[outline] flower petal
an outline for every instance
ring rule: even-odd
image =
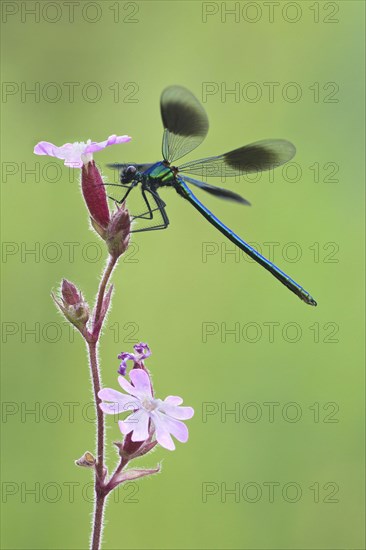
[[[120,420],[118,423],[120,430],[123,435],[127,435],[129,433],[133,430],[133,424],[130,424]]]
[[[80,155],[84,154],[85,148],[85,143],[76,143],[74,144],[66,144],[58,148],[57,157],[64,160],[64,165],[69,167],[76,168],[80,168],[84,165]]]
[[[142,410],[138,411],[141,414],[136,414],[137,423],[135,423],[131,439],[135,442],[138,441],[144,441],[148,438],[149,434],[149,429],[148,431],[149,423],[149,415],[145,411]]]
[[[126,435],[136,429],[141,418],[141,412],[147,414],[139,409],[140,410],[137,410],[129,416],[123,421],[122,420],[118,422],[121,432],[125,435]]]
[[[111,145],[118,144],[130,141],[131,137],[127,135],[122,136],[112,135],[107,140],[100,142],[93,142],[86,146],[85,153],[91,153],[102,150],[103,149]]]
[[[58,154],[61,148],[49,142],[44,141],[40,141],[34,148],[34,154],[41,155],[46,155],[59,158]],[[68,145],[72,145],[70,144],[65,144]]]
[[[175,445],[173,441],[167,428],[166,424],[162,418],[160,418],[164,415],[159,415],[154,411],[150,414],[156,430],[156,439],[161,446],[169,450],[175,450]]]
[[[64,160],[65,165],[72,168],[80,168],[92,160],[92,153],[101,150],[108,146],[125,142],[130,141],[131,137],[126,135],[122,136],[113,135],[103,142],[83,142],[67,143],[59,147],[49,142],[42,141],[37,144],[34,149],[34,153],[38,155],[46,155],[58,158]]]
[[[130,370],[130,378],[137,392],[141,395],[146,395],[152,398],[152,395],[150,379],[146,371],[139,368]]]
[[[159,410],[163,412],[171,417],[182,420],[186,420],[192,418],[194,414],[194,409],[191,407],[177,406],[169,404],[165,401],[159,406]]]
[[[122,376],[118,376],[118,381],[121,387],[129,394],[138,398],[141,397],[141,393],[125,379],[126,378]]]
[[[183,403],[183,399],[181,397],[177,396],[169,396],[165,398],[164,402],[169,404],[177,406],[182,404]]]
[[[168,416],[157,413],[159,417],[160,422],[164,424],[165,428],[180,442],[185,443],[188,439],[188,429],[186,425],[182,422],[173,418],[168,417]]]
[[[106,401],[110,401],[110,403],[106,403],[104,402],[99,404],[100,408],[107,414],[119,414],[128,410],[135,409],[139,406],[139,403],[133,400],[130,395],[123,394],[113,389],[105,388],[100,390],[98,394],[99,398]]]

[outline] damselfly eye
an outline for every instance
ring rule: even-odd
[[[130,183],[133,179],[137,171],[136,167],[131,165],[124,169],[121,175],[121,182],[124,183]]]
[[[134,175],[136,172],[136,167],[131,165],[132,166],[128,166],[126,170],[126,175]]]

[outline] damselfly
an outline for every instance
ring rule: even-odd
[[[190,91],[180,86],[172,86],[165,89],[161,96],[161,112],[164,128],[162,151],[163,160],[152,164],[118,163],[109,166],[120,170],[120,183],[115,185],[125,189],[124,196],[118,200],[114,197],[110,197],[122,204],[133,189],[139,186],[144,205],[143,212],[132,216],[137,220],[144,220],[145,226],[134,228],[134,232],[164,229],[168,227],[169,221],[166,211],[166,205],[160,196],[158,190],[163,187],[173,187],[177,193],[190,203],[215,227],[227,238],[262,266],[307,304],[317,306],[316,302],[306,290],[237,235],[221,221],[193,194],[190,184],[216,196],[244,204],[250,204],[243,197],[231,191],[188,176],[187,173],[203,179],[207,177],[230,177],[273,169],[291,160],[296,152],[294,145],[286,140],[276,139],[259,141],[218,156],[188,162],[177,167],[173,163],[197,147],[206,137],[209,125],[206,113],[199,101]]]

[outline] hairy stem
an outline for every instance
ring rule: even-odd
[[[100,546],[103,524],[103,516],[105,500],[105,495],[100,495],[96,500],[95,510],[94,515],[94,521],[92,537],[91,546],[91,550],[99,550]]]
[[[95,471],[95,502],[92,541],[91,546],[92,550],[99,550],[103,523],[103,512],[105,497],[102,490],[104,474],[104,418],[103,413],[99,406],[100,401],[98,394],[101,388],[100,377],[97,355],[97,343],[91,341],[88,345],[89,358],[92,378],[97,420],[97,453]]]
[[[102,411],[99,406],[100,401],[98,394],[101,388],[101,380],[98,362],[97,350],[100,332],[98,330],[98,335],[95,340],[87,341],[91,374],[97,419],[97,453],[95,471],[95,503],[91,549],[94,550],[99,550],[101,541],[101,537],[103,526],[103,513],[106,495],[104,479],[105,475],[104,466],[104,416]],[[104,297],[107,284],[118,259],[110,256],[101,281],[99,286],[93,323],[93,327],[99,322]]]
[[[100,377],[97,355],[97,343],[92,342],[88,344],[89,357],[93,386],[93,390],[95,402],[97,419],[97,451],[96,474],[101,482],[103,479],[104,453],[104,416],[102,411],[98,405],[101,401],[98,395],[101,388]]]
[[[94,327],[99,320],[106,287],[109,279],[115,266],[117,262],[117,258],[109,256],[108,262],[105,270],[103,274],[102,279],[99,286],[97,300],[94,317],[93,322]]]

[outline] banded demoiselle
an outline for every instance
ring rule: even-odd
[[[163,161],[150,164],[115,163],[108,166],[120,170],[120,183],[115,185],[125,189],[124,196],[118,200],[114,197],[109,197],[122,204],[132,190],[139,185],[144,205],[143,213],[132,216],[135,220],[142,220],[149,225],[133,231],[142,231],[164,229],[168,227],[169,221],[166,211],[166,204],[161,198],[158,191],[163,187],[172,187],[195,208],[217,229],[228,239],[267,270],[283,284],[307,304],[314,306],[318,304],[306,290],[237,235],[221,221],[195,196],[190,187],[192,185],[220,198],[234,201],[246,205],[250,204],[241,196],[229,190],[189,177],[186,173],[204,178],[209,177],[230,177],[273,169],[286,163],[292,159],[296,151],[294,145],[287,140],[275,139],[259,141],[239,148],[221,155],[188,162],[177,167],[173,163],[195,149],[205,138],[208,132],[208,120],[205,110],[196,97],[186,88],[179,86],[170,86],[163,91],[160,102],[162,119],[164,127],[162,150]]]

